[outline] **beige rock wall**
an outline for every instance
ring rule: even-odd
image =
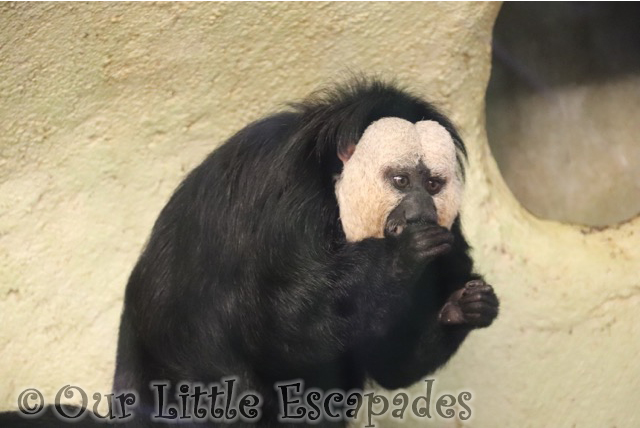
[[[494,28],[495,55],[486,97],[487,109],[486,127],[492,151],[505,180],[522,205],[539,217],[571,223],[604,226],[627,220],[640,213],[640,91],[640,35],[637,18],[640,14],[640,2],[578,2],[508,2],[502,7]]]
[[[598,231],[538,220],[521,208],[504,184],[488,148],[484,128],[484,92],[489,77],[491,29],[500,5],[477,3],[389,3],[27,4],[0,4],[0,354],[0,407],[15,408],[17,394],[27,387],[38,387],[50,401],[57,388],[72,383],[91,391],[108,392],[113,369],[118,322],[126,279],[161,207],[184,175],[218,144],[243,125],[352,70],[394,77],[439,103],[459,125],[469,147],[471,164],[464,219],[480,270],[496,288],[503,302],[501,318],[490,329],[474,333],[447,368],[437,374],[437,391],[473,391],[472,420],[451,426],[570,427],[639,426],[636,406],[640,395],[640,319],[639,238],[640,223],[637,219],[613,229]]]

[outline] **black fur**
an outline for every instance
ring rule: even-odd
[[[128,282],[120,332],[114,390],[136,389],[147,406],[154,406],[148,383],[155,380],[214,382],[225,376],[238,376],[239,388],[256,390],[263,396],[263,426],[274,424],[277,408],[274,382],[301,378],[307,387],[352,389],[362,387],[366,375],[388,388],[406,387],[438,368],[450,358],[475,323],[463,321],[449,325],[438,320],[446,300],[473,278],[471,258],[457,219],[452,229],[452,249],[448,253],[406,264],[400,263],[421,239],[431,246],[427,233],[407,226],[404,240],[393,236],[347,244],[339,219],[333,181],[342,165],[336,154],[357,141],[370,123],[388,115],[412,121],[436,120],[451,133],[462,157],[465,147],[451,122],[431,105],[391,85],[374,81],[361,81],[315,95],[286,112],[276,114],[247,126],[215,151],[184,180],[161,213],[146,246]]]

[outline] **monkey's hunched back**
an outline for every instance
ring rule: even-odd
[[[174,388],[182,382],[219,383],[223,377],[236,377],[238,389],[258,391],[262,398],[262,426],[277,425],[278,402],[274,382],[303,379],[306,387],[349,390],[362,387],[367,376],[388,388],[406,387],[445,364],[471,329],[489,325],[496,315],[498,303],[492,290],[473,271],[458,217],[450,228],[434,223],[436,205],[428,199],[437,197],[416,189],[388,188],[400,202],[389,215],[395,228],[385,226],[384,237],[369,237],[353,243],[345,239],[334,185],[367,128],[381,118],[399,118],[407,122],[434,121],[448,132],[458,154],[457,169],[462,172],[463,143],[450,121],[429,104],[387,83],[360,80],[317,94],[286,111],[248,125],[212,153],[183,181],[162,211],[127,285],[119,339],[114,390],[135,390],[142,401],[141,409],[155,407],[150,381],[168,380]],[[404,215],[414,206],[427,207],[415,220]],[[371,165],[372,170],[383,174],[394,165]],[[414,174],[429,174],[429,164]]]

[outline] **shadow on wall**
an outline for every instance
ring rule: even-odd
[[[487,130],[490,146],[506,182],[524,207],[540,217],[573,223],[602,226],[626,220],[640,213],[640,28],[638,24],[640,3],[510,3],[503,4],[494,29],[492,74],[487,93]]]

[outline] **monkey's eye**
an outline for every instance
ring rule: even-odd
[[[442,179],[435,177],[430,177],[427,181],[425,186],[427,191],[432,195],[439,193],[444,185],[444,181]]]
[[[409,177],[405,175],[395,175],[397,176],[393,176],[393,182],[394,186],[398,189],[404,189],[409,186],[410,182]]]

